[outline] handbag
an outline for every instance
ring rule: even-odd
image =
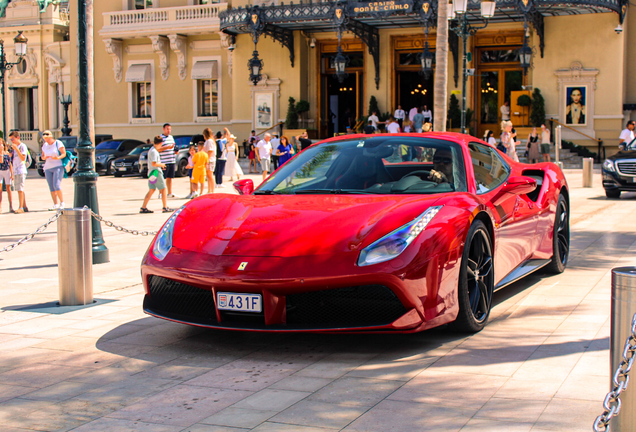
[[[151,184],[155,184],[157,182],[159,175],[158,169],[155,168],[155,169],[151,171],[149,175],[148,180]]]

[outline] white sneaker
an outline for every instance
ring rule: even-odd
[[[175,198],[175,195],[173,194],[167,194],[167,197],[170,198]]]
[[[184,199],[191,199],[192,197],[192,193],[191,193],[187,195]]]
[[[59,207],[59,209],[63,209],[66,208],[65,205],[65,204],[66,203],[62,202]]]
[[[53,206],[49,208],[49,211],[55,211],[59,209],[60,208],[58,204],[54,204]]]
[[[222,184],[218,185],[219,188],[225,188],[226,186]]]

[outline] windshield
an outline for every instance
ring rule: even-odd
[[[255,191],[255,194],[337,194],[352,193],[385,194],[429,194],[467,190],[464,165],[460,145],[440,139],[383,135],[376,137],[362,138],[326,143],[306,149],[284,165]]]
[[[107,150],[118,149],[118,148],[122,141],[104,141],[96,146],[96,150]]]
[[[130,155],[139,155],[143,152],[148,150],[150,147],[150,145],[140,145],[132,150],[129,154]]]
[[[74,149],[76,146],[78,141],[77,137],[61,137],[57,139],[62,142],[62,143],[66,149]]]
[[[179,150],[189,148],[189,146],[191,142],[191,137],[187,136],[189,137],[179,137],[175,138],[175,148]]]

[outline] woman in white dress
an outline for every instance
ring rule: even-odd
[[[230,177],[230,181],[232,181],[235,175],[238,181],[241,175],[245,175],[244,174],[238,162],[238,146],[235,142],[236,136],[230,133],[229,128],[224,128],[225,132],[225,137],[227,140],[226,148],[227,152],[227,162],[225,168],[225,175]]]

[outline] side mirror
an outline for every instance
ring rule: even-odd
[[[254,190],[254,185],[252,180],[250,179],[243,179],[233,183],[233,186],[237,192],[241,195],[251,195]]]
[[[523,176],[511,176],[501,190],[500,194],[511,194],[518,195],[527,194],[532,192],[537,188],[537,183],[535,179],[529,177]]]

